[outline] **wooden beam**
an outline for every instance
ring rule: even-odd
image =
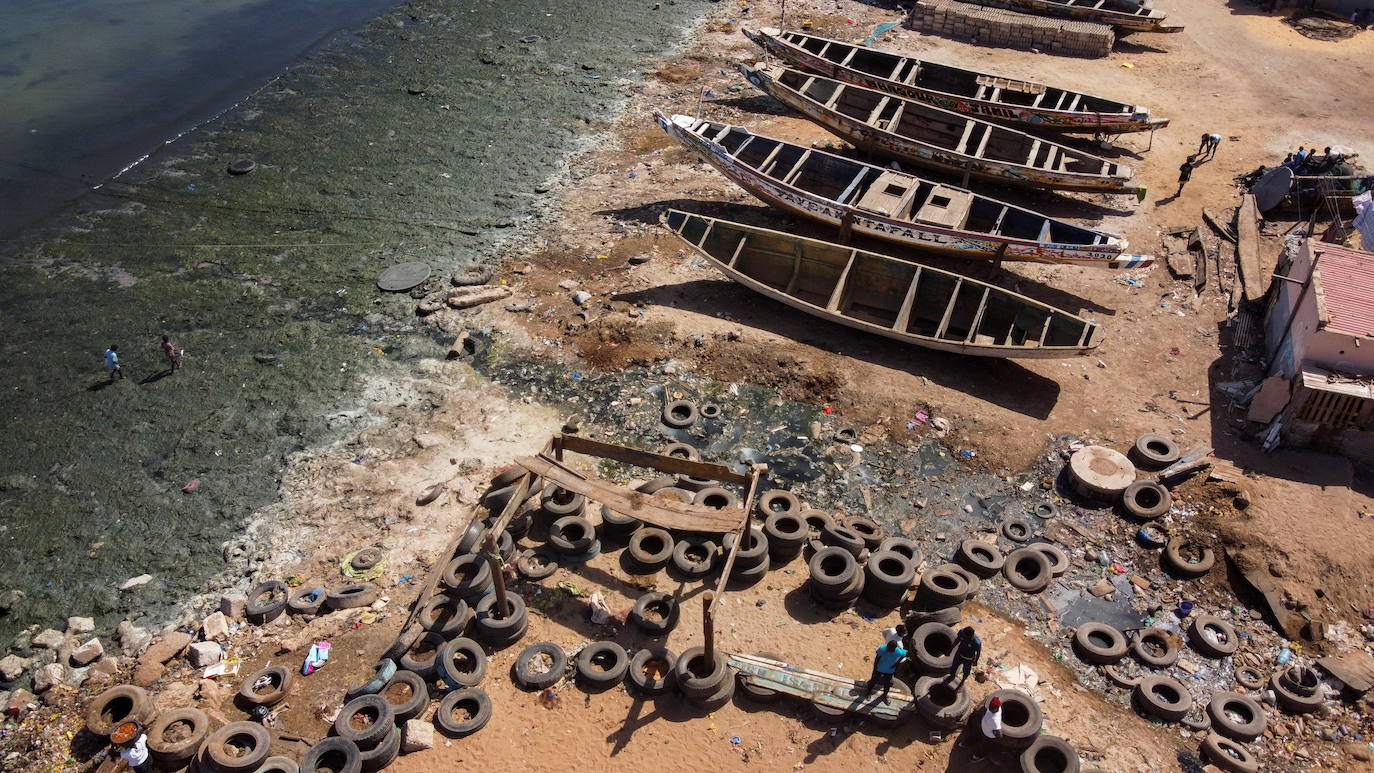
[[[736,472],[728,466],[711,462],[693,461],[603,442],[577,435],[560,434],[563,449],[575,453],[611,459],[636,466],[652,468],[664,472],[712,479],[718,481],[743,485],[750,482],[750,477]]]
[[[736,530],[742,522],[748,522],[747,512],[740,508],[718,509],[692,505],[631,490],[596,480],[590,480],[555,461],[542,457],[518,457],[516,462],[563,488],[578,493],[615,511],[662,528],[713,533],[723,533]]]
[[[712,611],[726,594],[730,575],[738,551],[742,544],[744,535],[749,529],[752,524],[748,515],[754,509],[759,477],[767,470],[767,465],[757,464],[751,470],[751,479],[744,503],[744,518],[735,532],[736,539],[717,580],[714,596],[711,606]]]
[[[1258,253],[1259,241],[1258,216],[1254,195],[1246,193],[1243,197],[1241,206],[1237,215],[1238,265],[1242,281],[1243,297],[1249,301],[1257,301],[1265,296],[1266,288],[1262,279]]]

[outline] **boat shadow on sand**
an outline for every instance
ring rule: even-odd
[[[936,254],[902,247],[893,243],[866,237],[856,236],[848,242],[847,246],[961,274],[1011,290],[1056,308],[1081,311],[1089,314],[1115,316],[1116,310],[1068,291],[1042,283],[1016,272],[1014,263],[1004,263],[1001,270],[988,261],[944,257]],[[837,241],[837,230],[824,225],[783,214],[769,207],[686,199],[673,199],[628,208],[600,211],[596,214],[627,222],[635,222],[658,226],[661,213],[670,208],[756,226],[781,230],[794,235],[833,242]]]

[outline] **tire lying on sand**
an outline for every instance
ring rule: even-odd
[[[459,738],[471,735],[484,728],[492,716],[492,703],[487,693],[477,686],[448,692],[440,702],[434,716],[435,725],[446,735]]]
[[[512,667],[514,679],[518,685],[527,690],[538,690],[550,687],[563,677],[568,663],[567,655],[560,645],[552,642],[539,642],[530,645],[521,651]]]
[[[395,715],[390,703],[382,695],[370,694],[355,698],[344,705],[340,710],[334,722],[334,731],[337,736],[353,742],[361,749],[373,749],[395,726]]]
[[[700,700],[710,699],[719,692],[723,683],[728,681],[732,684],[731,670],[726,663],[726,658],[717,653],[713,663],[708,663],[704,647],[692,647],[682,653],[678,658],[674,666],[674,680],[679,690],[689,699]]]
[[[578,682],[586,689],[593,691],[604,691],[620,683],[628,670],[629,657],[623,647],[612,641],[602,641],[589,644],[579,653],[576,664]]]
[[[911,649],[909,654],[911,662],[919,672],[926,674],[948,674],[953,664],[956,632],[951,626],[930,622],[918,626],[911,634]]]
[[[630,614],[630,621],[643,632],[652,636],[662,636],[671,632],[676,626],[680,617],[680,611],[675,595],[659,592],[652,592],[641,595],[637,600]]]
[[[1261,703],[1250,696],[1230,691],[1222,691],[1214,694],[1207,705],[1207,714],[1211,718],[1214,731],[1218,734],[1237,741],[1246,742],[1252,741],[1264,734],[1267,724],[1267,717]]]
[[[184,766],[195,754],[211,733],[211,723],[207,714],[196,708],[180,708],[160,713],[147,729],[147,746],[152,757],[165,769],[174,769]],[[175,740],[167,736],[175,727]]]
[[[251,722],[233,722],[210,734],[203,748],[203,753],[207,762],[221,773],[247,773],[253,771],[267,759],[270,750],[271,734],[264,726]]]
[[[943,676],[922,676],[913,684],[913,693],[916,697],[916,710],[923,720],[935,727],[945,729],[952,729],[963,723],[972,708],[972,701],[967,687],[962,684],[952,684]]]
[[[1050,562],[1046,554],[1034,548],[1020,548],[1007,554],[1002,571],[1010,585],[1026,593],[1039,593],[1048,587],[1053,578]]]
[[[648,696],[664,695],[672,691],[674,686],[674,667],[679,657],[671,650],[660,647],[650,647],[639,650],[631,657],[625,678],[638,693]]]
[[[1162,469],[1178,461],[1180,454],[1178,447],[1173,441],[1166,437],[1154,434],[1146,434],[1139,437],[1127,455],[1138,468],[1149,471]]]
[[[1164,562],[1169,569],[1179,576],[1187,578],[1196,578],[1206,575],[1215,564],[1215,554],[1212,548],[1196,543],[1192,543],[1181,537],[1174,537],[1166,546],[1163,556]],[[1197,554],[1196,560],[1190,557],[1190,554]]]
[[[1064,739],[1049,735],[1039,735],[1032,744],[1021,753],[1019,760],[1022,773],[1079,773],[1081,766],[1077,750]]]
[[[436,660],[437,675],[447,684],[456,688],[477,686],[484,679],[488,666],[486,654],[479,643],[472,639],[464,637],[457,637],[447,642],[440,648]]]
[[[390,705],[397,722],[402,723],[421,714],[428,707],[429,695],[428,687],[424,679],[417,674],[407,671],[397,671],[378,694]]]
[[[1258,773],[1260,766],[1254,755],[1239,743],[1212,732],[1204,741],[1201,747],[1202,756],[1222,770],[1231,773]]]
[[[243,681],[238,692],[238,698],[247,705],[271,706],[282,701],[286,696],[291,686],[293,678],[292,671],[282,666],[269,666],[248,675]],[[263,687],[258,686],[259,681],[264,681]]]
[[[1169,512],[1172,505],[1172,498],[1167,488],[1154,481],[1138,481],[1127,487],[1122,496],[1122,506],[1128,516],[1147,521],[1156,519]]]
[[[341,737],[326,737],[311,747],[302,758],[299,769],[301,773],[361,773],[361,751],[354,742]]]
[[[1173,678],[1161,675],[1155,675],[1142,678],[1135,688],[1133,694],[1133,700],[1137,709],[1143,713],[1170,722],[1178,722],[1188,714],[1193,705],[1193,698],[1183,684]]]
[[[1018,690],[1006,689],[996,691],[987,696],[981,704],[980,710],[985,712],[989,703],[994,696],[1002,701],[1003,733],[993,743],[1004,748],[1023,749],[1031,745],[1039,734],[1043,726],[1043,716],[1037,702],[1030,696]]]

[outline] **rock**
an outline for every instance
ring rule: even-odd
[[[15,589],[11,589],[0,593],[0,612],[8,612],[12,611],[27,597],[23,591]]]
[[[1089,588],[1089,592],[1093,595],[1099,597],[1104,597],[1113,593],[1117,589],[1109,579],[1102,578]]]
[[[36,700],[36,696],[27,690],[20,688],[11,692],[8,699],[3,706],[4,712],[7,716],[17,716],[27,711],[34,706]]]
[[[11,654],[0,659],[0,678],[7,682],[12,682],[20,678],[33,661],[28,658],[24,658]]]
[[[26,652],[31,648],[33,636],[38,632],[38,627],[35,625],[25,629],[15,636],[10,645],[10,650],[14,652]]]
[[[247,599],[245,594],[224,594],[220,600],[220,613],[232,620],[240,620],[244,619],[246,612],[246,603]]]
[[[126,591],[149,583],[152,579],[151,574],[143,574],[126,580],[117,587],[121,591]]]
[[[69,673],[70,669],[66,665],[59,663],[51,663],[43,666],[34,672],[33,679],[33,687],[40,694],[59,684],[66,682],[70,678]]]
[[[592,298],[592,294],[584,290],[580,290],[572,294],[572,299],[578,306],[585,306],[588,301]]]
[[[230,633],[228,620],[223,612],[217,611],[204,618],[201,625],[202,637],[207,641],[227,641]]]
[[[1348,755],[1357,761],[1366,762],[1371,761],[1371,755],[1367,744],[1359,743],[1348,743],[1343,745],[1343,748]]]
[[[136,656],[142,653],[151,640],[152,636],[146,629],[136,626],[129,619],[118,623],[115,636],[125,654]]]
[[[55,650],[66,640],[66,636],[61,632],[51,629],[46,629],[32,638],[32,646],[36,648]]]
[[[100,659],[104,654],[104,647],[98,638],[93,638],[73,650],[70,656],[70,661],[79,666],[84,666],[92,662]]]
[[[187,658],[193,667],[202,668],[218,663],[222,659],[223,651],[219,644],[213,641],[205,641],[191,644],[188,650]]]
[[[119,667],[118,657],[103,657],[91,667],[92,674],[98,673],[113,676],[118,673]]]
[[[573,290],[579,285],[576,279],[564,279],[558,285],[559,289],[568,290]]]
[[[446,299],[446,303],[452,308],[458,309],[476,306],[507,298],[512,294],[511,288],[502,286],[479,286],[475,287],[463,287],[452,289]]]
[[[139,661],[133,676],[134,685],[146,687],[157,681],[165,670],[165,664],[191,644],[193,638],[187,633],[175,631],[158,640],[145,650]]]
[[[406,754],[433,748],[434,742],[434,725],[430,722],[416,718],[408,720],[405,724],[402,746],[402,752]]]
[[[69,617],[67,620],[67,627],[66,632],[67,636],[78,637],[86,635],[94,632],[95,628],[94,620],[89,617]]]
[[[652,256],[645,254],[637,254],[628,258],[627,262],[632,265],[640,265],[649,262]]]

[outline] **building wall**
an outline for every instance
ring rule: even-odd
[[[1320,330],[1308,337],[1304,356],[1305,360],[1313,362],[1331,370],[1353,373],[1374,373],[1374,346],[1366,345],[1357,347],[1355,344],[1359,337],[1335,333],[1329,330]]]
[[[1309,290],[1303,297],[1303,284],[1275,279],[1276,291],[1265,322],[1266,349],[1271,363],[1270,374],[1278,374],[1294,382],[1300,364],[1304,359],[1309,342],[1318,325],[1315,293]],[[1280,267],[1279,273],[1305,280],[1310,272],[1310,242],[1304,242],[1294,257],[1292,266]],[[1286,338],[1283,333],[1301,295],[1302,304]]]

